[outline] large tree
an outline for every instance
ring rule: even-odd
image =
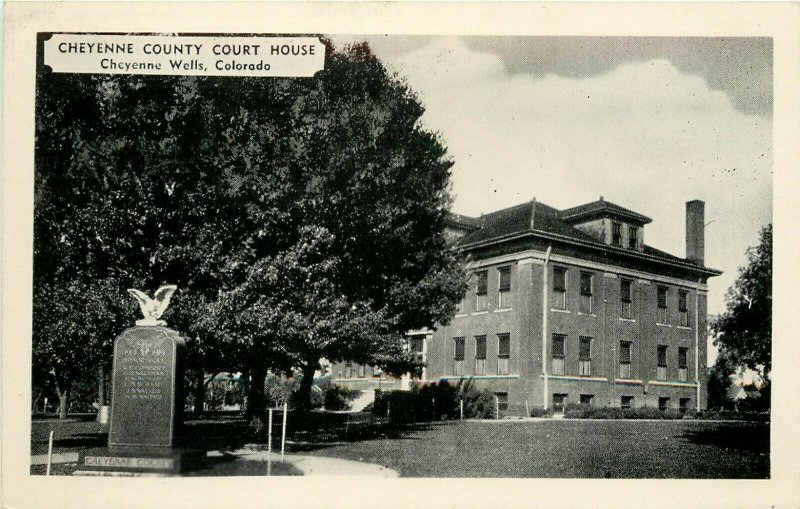
[[[240,369],[252,375],[257,394],[267,370],[314,372],[321,356],[392,365],[403,358],[401,333],[447,320],[464,288],[463,271],[455,253],[447,249],[442,234],[449,202],[448,181],[451,164],[439,139],[419,126],[423,108],[403,81],[390,75],[364,44],[337,51],[329,45],[325,70],[305,79],[108,76],[51,74],[41,65],[37,85],[37,129],[34,269],[35,323],[43,325],[33,334],[38,363],[82,369],[110,356],[108,339],[101,348],[68,349],[89,342],[81,323],[103,335],[133,321],[133,304],[125,302],[124,288],[154,289],[162,283],[176,283],[180,288],[165,319],[188,337],[198,393],[204,370]],[[78,306],[57,305],[73,291],[101,287],[109,312],[94,319]]]
[[[711,327],[715,343],[730,359],[733,364],[756,370],[768,381],[771,370],[772,326],[772,247],[773,233],[771,223],[761,230],[759,244],[747,250],[748,264],[740,268],[738,276],[733,286],[729,289],[726,297],[727,309],[712,322]]]
[[[245,143],[243,150],[253,150],[249,160],[262,162],[253,166],[251,179],[257,199],[251,206],[261,216],[281,219],[258,230],[271,244],[253,252],[254,257],[218,298],[215,316],[219,327],[248,352],[256,351],[278,369],[303,372],[299,403],[309,405],[312,379],[322,357],[334,362],[345,360],[382,365],[395,371],[409,367],[412,358],[404,352],[404,332],[448,321],[465,288],[464,271],[457,254],[446,246],[442,230],[450,204],[449,183],[451,163],[439,138],[421,127],[422,105],[403,81],[390,75],[364,43],[329,54],[325,69],[315,79],[277,88],[281,109],[266,112],[267,119],[249,118],[254,124],[244,141],[265,130],[261,122],[284,135],[271,140],[267,156],[258,143]],[[254,382],[261,385],[262,370]]]

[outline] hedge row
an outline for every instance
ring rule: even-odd
[[[413,422],[458,419],[461,414],[461,403],[463,402],[463,418],[495,418],[495,398],[493,393],[485,389],[479,390],[474,387],[470,381],[461,382],[457,385],[452,385],[442,380],[440,383],[413,387],[410,391],[394,391],[386,392],[376,391],[376,395],[372,410],[373,414],[387,417],[394,422]]]
[[[685,419],[712,420],[750,420],[765,421],[769,420],[769,413],[743,412],[737,412],[713,410],[706,410],[698,412],[691,410],[684,412],[674,409],[659,410],[653,407],[642,407],[625,409],[610,407],[599,407],[584,405],[568,405],[564,413],[565,418],[586,419]]]
[[[642,407],[625,409],[612,407],[601,407],[585,405],[568,405],[565,409],[564,414],[565,418],[586,419],[680,419],[684,417],[683,413],[676,409],[659,410],[653,407]]]

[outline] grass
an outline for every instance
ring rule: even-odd
[[[769,423],[743,422],[711,422],[699,420],[649,421],[563,419],[559,420],[481,421],[452,422],[401,426],[343,414],[312,414],[301,422],[290,420],[287,452],[332,457],[379,464],[395,470],[405,477],[514,477],[551,478],[768,478],[770,470],[769,445]],[[46,454],[48,430],[55,429],[55,453],[106,446],[106,430],[95,422],[33,422],[31,454]],[[232,450],[248,442],[264,442],[263,437],[257,436],[243,419],[190,420],[187,427],[197,444],[205,444],[207,450]],[[244,460],[225,461],[224,457],[208,461],[206,468],[190,474],[202,476],[235,475],[265,475],[266,464]],[[74,466],[55,465],[54,474],[69,474]],[[275,475],[294,475],[292,470],[283,471],[273,463]]]
[[[380,464],[398,471],[405,477],[523,477],[548,478],[767,478],[769,474],[769,425],[749,423],[713,423],[698,421],[591,421],[547,420],[528,421],[444,423],[414,430],[407,434],[382,439],[321,444],[319,448],[304,453]]]

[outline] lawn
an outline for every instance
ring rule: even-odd
[[[332,416],[321,414],[300,426],[290,420],[287,452],[340,458],[383,465],[407,477],[637,478],[769,478],[769,423],[696,421],[692,420],[653,421],[579,420],[473,421],[395,426],[368,421],[366,426],[355,426],[343,415]],[[105,430],[95,422],[75,422],[39,421],[32,424],[31,454],[46,453],[48,430],[55,429],[55,452],[76,451],[85,448],[104,446],[107,440]],[[191,422],[189,427],[198,443],[208,450],[235,449],[247,442],[259,442],[242,419],[208,420]],[[217,465],[193,475],[257,475],[258,465],[247,465],[247,473],[239,470],[245,467],[232,463]],[[67,466],[58,466],[53,473],[69,473]],[[295,474],[290,468],[284,475]]]
[[[767,478],[769,474],[769,424],[693,421],[604,421],[561,420],[440,423],[375,440],[345,441],[306,446],[304,454],[328,456],[380,464],[398,471],[405,477],[654,478]]]

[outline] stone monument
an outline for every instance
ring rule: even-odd
[[[108,448],[87,452],[82,455],[77,475],[167,475],[181,472],[190,457],[194,458],[197,454],[189,454],[182,439],[182,422],[183,400],[182,394],[184,342],[179,333],[166,327],[166,323],[160,319],[177,287],[165,286],[158,289],[154,299],[137,290],[127,290],[139,303],[145,318],[137,321],[134,327],[126,330],[114,342],[112,398]]]

